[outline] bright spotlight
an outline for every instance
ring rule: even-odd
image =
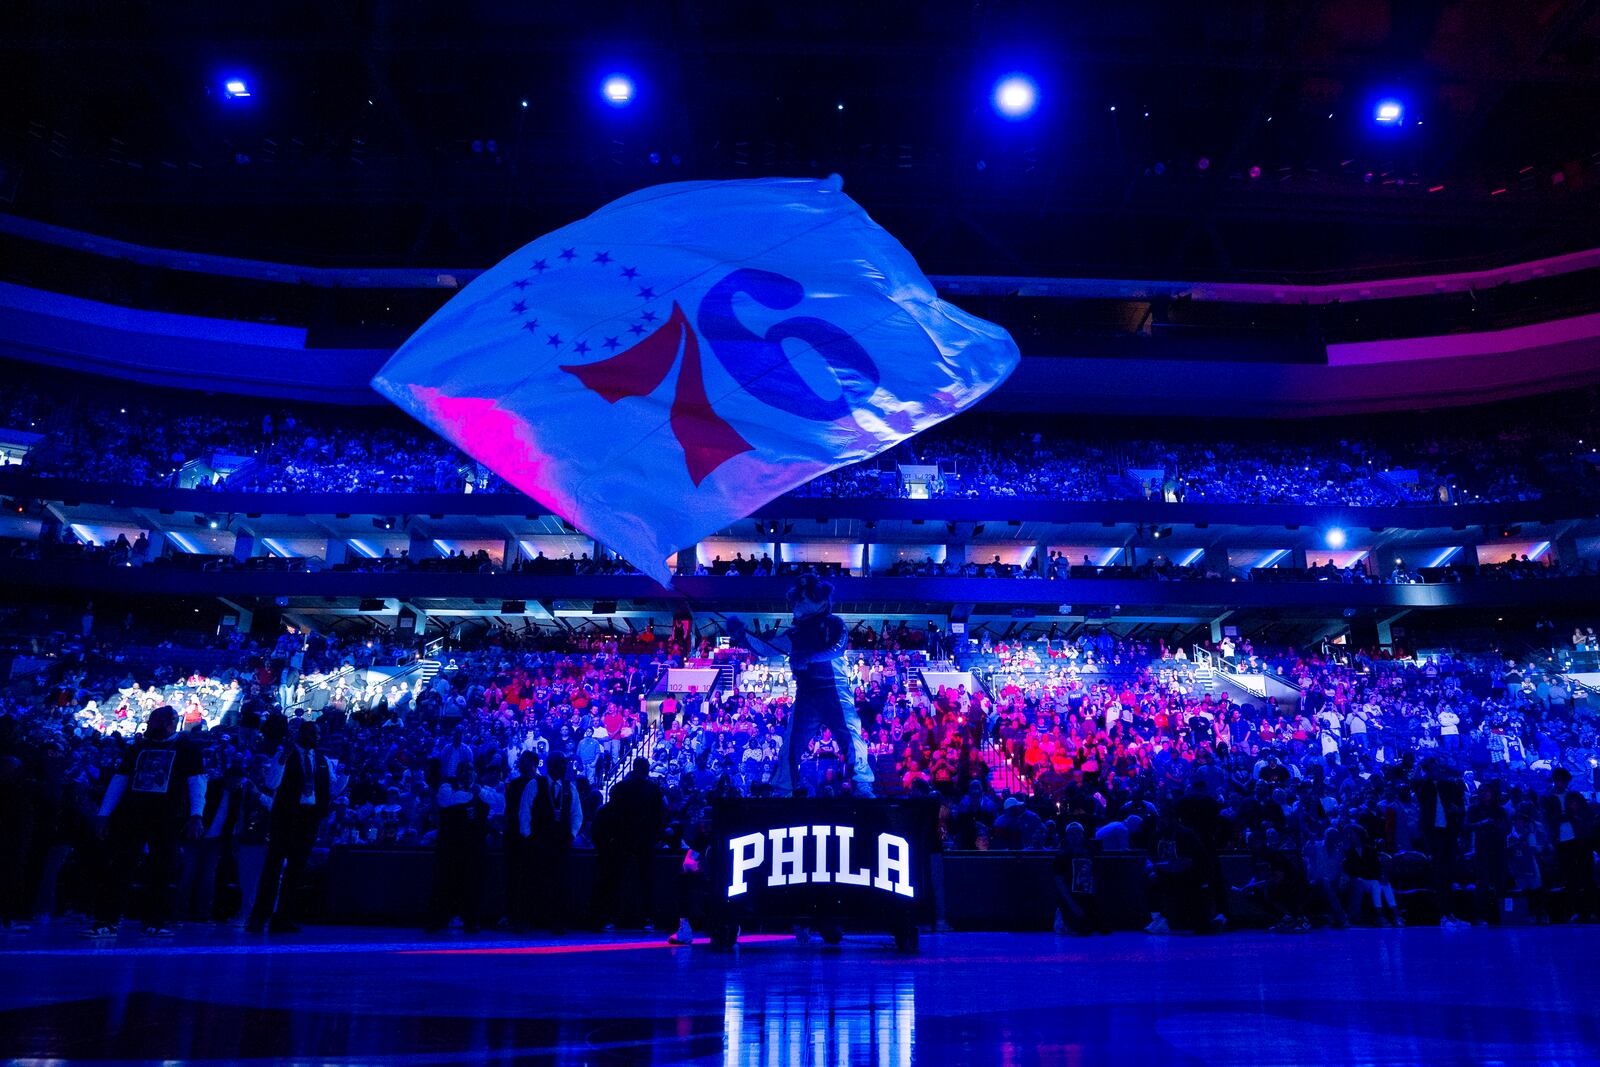
[[[608,105],[618,108],[629,106],[633,101],[635,96],[635,85],[630,78],[622,74],[611,74],[604,79],[601,89],[602,97]]]
[[[1344,530],[1340,528],[1330,528],[1325,535],[1325,542],[1328,548],[1336,550],[1344,548],[1347,542],[1347,536]]]
[[[1021,120],[1032,114],[1038,104],[1038,88],[1030,78],[1020,74],[1010,74],[996,82],[992,97],[992,104],[997,113],[1008,120]]]
[[[252,95],[247,82],[241,78],[228,78],[223,85],[225,98],[248,98]]]
[[[1386,99],[1381,101],[1375,106],[1374,119],[1379,125],[1396,126],[1400,125],[1404,117],[1404,107],[1398,100]]]

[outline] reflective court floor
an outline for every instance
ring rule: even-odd
[[[157,943],[127,931],[115,944],[94,948],[59,926],[0,938],[0,1063],[75,1063],[544,1064],[872,1065],[953,1064],[1058,1067],[1092,1064],[1551,1064],[1600,1062],[1600,927],[1359,930],[1278,936],[1243,932],[1211,938],[1125,934],[1087,940],[1047,935],[959,934],[924,936],[918,956],[898,956],[886,937],[850,937],[838,948],[781,937],[750,940],[731,955],[626,937],[426,939],[394,930],[324,928],[273,941],[225,930],[193,929]]]

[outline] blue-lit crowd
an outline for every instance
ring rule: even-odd
[[[1319,925],[1587,920],[1595,916],[1593,784],[1599,710],[1556,660],[1477,655],[1364,655],[1333,645],[1291,650],[1231,638],[1187,649],[1100,634],[1004,640],[986,634],[958,649],[972,686],[924,686],[920,671],[947,646],[921,629],[887,627],[859,635],[847,665],[880,794],[937,797],[945,849],[1038,851],[1056,856],[1058,929],[1089,933],[1109,922],[1086,861],[1120,853],[1145,860],[1156,932],[1264,925],[1287,932]],[[314,911],[303,873],[334,849],[380,847],[450,849],[452,871],[558,825],[566,847],[682,852],[715,795],[768,793],[781,748],[791,691],[787,667],[726,649],[686,625],[631,635],[504,634],[483,645],[437,650],[422,664],[411,647],[290,631],[268,644],[238,636],[192,645],[74,637],[13,677],[0,718],[3,905],[8,926],[77,915],[102,933],[128,914],[159,934],[178,918],[290,930]],[[823,796],[851,792],[838,741],[822,730],[803,740],[802,788]],[[133,893],[127,834],[171,865],[166,907]],[[190,782],[187,795],[134,758],[169,723]],[[480,887],[448,884],[432,923],[528,925],[528,915],[483,916],[464,904]],[[668,671],[686,664],[732,668],[733,683],[702,691],[664,685]],[[155,810],[180,820],[182,839],[132,831]],[[610,921],[593,901],[562,904],[570,921]],[[277,838],[300,840],[304,855],[274,853]],[[174,806],[152,808],[150,780]]]
[[[885,455],[816,479],[795,495],[817,497],[1041,498],[1074,501],[1148,500],[1276,504],[1391,505],[1521,501],[1591,492],[1593,445],[1585,445],[1594,398],[1582,396],[1556,418],[1524,415],[1492,434],[1457,428],[1358,435],[1346,431],[1305,439],[1271,434],[1257,426],[1231,440],[1223,426],[1158,439],[1142,431],[1042,424],[1034,429],[964,418],[920,436]],[[238,400],[225,405],[195,405],[182,395],[77,392],[70,396],[16,381],[0,391],[0,430],[38,436],[21,459],[25,468],[41,475],[129,485],[204,487],[254,492],[346,492],[449,493],[509,491],[501,480],[434,435],[395,414],[274,405]]]

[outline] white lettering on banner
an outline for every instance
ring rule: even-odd
[[[851,857],[855,830],[850,826],[816,825],[775,828],[732,838],[727,842],[731,857],[728,898],[744,895],[750,888],[747,876],[770,864],[766,885],[775,888],[813,883],[828,883],[873,888],[913,899],[916,893],[911,874],[911,848],[906,838],[886,833],[877,835],[876,867],[852,868]],[[838,840],[837,864],[830,864],[829,838]],[[806,844],[808,838],[815,843],[809,849]]]
[[[732,854],[732,872],[728,893],[729,898],[745,893],[748,889],[744,876],[747,872],[759,869],[764,860],[765,835],[758,832],[734,838],[729,841],[729,847]]]
[[[825,883],[831,881],[832,874],[828,866],[827,847],[828,837],[832,834],[833,827],[825,825],[812,825],[811,830],[812,835],[816,841],[815,851],[817,862],[811,876],[811,881],[815,883]]]
[[[839,862],[836,881],[842,884],[865,886],[871,884],[871,872],[866,869],[854,872],[851,869],[850,855],[854,832],[854,827],[841,826],[836,828],[835,833],[839,840]]]
[[[788,885],[803,884],[807,881],[803,858],[807,827],[772,828],[768,833],[771,843],[771,873],[766,884],[773,887]]]
[[[915,895],[910,885],[909,844],[904,838],[889,834],[881,834],[878,841],[878,864],[874,884],[876,888],[890,891],[909,897]]]

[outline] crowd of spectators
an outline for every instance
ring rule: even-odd
[[[1300,694],[1291,700],[1247,699],[1215,689],[1183,650],[1106,642],[1083,649],[1061,643],[997,646],[987,653],[986,681],[995,698],[989,725],[1011,765],[1033,784],[1039,846],[1085,852],[1084,835],[1108,848],[1175,849],[1179,860],[1156,878],[1161,909],[1152,929],[1214,930],[1232,914],[1247,912],[1287,931],[1354,921],[1403,922],[1407,914],[1450,925],[1501,921],[1505,895],[1532,920],[1593,918],[1593,825],[1584,788],[1600,755],[1596,715],[1585,690],[1542,668],[1490,656],[1393,660],[1345,654],[1342,650],[1260,652],[1229,639],[1209,653],[1247,676],[1272,673]],[[1094,927],[1091,903],[1062,882],[1062,921],[1082,931]],[[1250,859],[1248,879],[1227,882],[1214,864],[1230,851]],[[1561,887],[1558,905],[1546,891]]]
[[[1444,425],[1426,430],[1340,430],[1316,439],[1253,427],[1234,440],[1210,430],[1190,438],[1153,438],[1136,426],[1031,429],[971,416],[929,431],[877,458],[815,479],[794,494],[807,497],[1031,498],[1082,501],[1137,499],[1269,504],[1391,505],[1520,501],[1587,492],[1591,481],[1585,399],[1557,418],[1512,415],[1493,433]],[[24,457],[24,467],[43,475],[128,485],[210,487],[255,492],[510,492],[503,481],[439,438],[392,411],[344,410],[159,393],[82,391],[68,397],[18,379],[0,391],[0,429],[41,435]],[[900,463],[939,472],[929,479],[902,479]]]
[[[1213,432],[1193,440],[1143,438],[1136,429],[1069,433],[1040,431],[973,419],[921,434],[874,461],[819,477],[795,492],[803,496],[871,498],[885,496],[885,485],[896,487],[893,495],[967,499],[1018,498],[1100,501],[1136,499],[1179,502],[1380,506],[1523,501],[1590,491],[1585,456],[1593,452],[1580,425],[1510,424],[1493,433],[1447,430],[1355,434],[1342,427],[1335,439],[1286,438],[1258,428],[1234,441]],[[900,466],[935,473],[908,484],[896,474]]]
[[[926,690],[919,677],[930,641],[920,630],[859,630],[848,665],[881,793],[937,797],[946,848],[1055,852],[1061,928],[1089,932],[1100,926],[1091,872],[1075,862],[1111,853],[1146,857],[1161,931],[1258,922],[1293,931],[1315,922],[1499,921],[1507,893],[1535,919],[1590,918],[1595,911],[1592,852],[1596,830],[1584,794],[1600,745],[1587,693],[1539,663],[1484,656],[1371,657],[1326,644],[1315,650],[1261,649],[1230,638],[1204,652],[1235,676],[1270,675],[1299,695],[1290,699],[1255,698],[1216,683],[1184,649],[1100,634],[1068,640],[998,640],[986,633],[959,652],[978,684]],[[436,674],[418,669],[416,650],[371,638],[332,638],[287,631],[268,646],[238,635],[193,646],[106,646],[86,635],[16,674],[0,717],[0,781],[6,800],[4,919],[23,925],[37,912],[89,912],[99,875],[95,811],[139,724],[162,704],[173,707],[214,793],[225,793],[237,818],[208,822],[189,856],[220,849],[222,868],[186,865],[180,906],[193,919],[245,918],[271,808],[264,793],[301,723],[315,723],[330,771],[331,805],[314,830],[318,848],[436,846],[461,802],[480,810],[479,844],[491,848],[517,825],[505,798],[512,783],[570,770],[576,803],[571,844],[605,848],[617,829],[602,812],[607,793],[640,758],[663,802],[647,833],[651,850],[681,850],[714,795],[766,793],[779,755],[791,684],[784,664],[756,661],[685,625],[631,637],[491,631],[472,645],[435,652]],[[849,793],[836,741],[822,730],[805,740],[804,789],[824,795]],[[688,663],[735,666],[733,686],[665,693],[656,685],[667,668]]]

